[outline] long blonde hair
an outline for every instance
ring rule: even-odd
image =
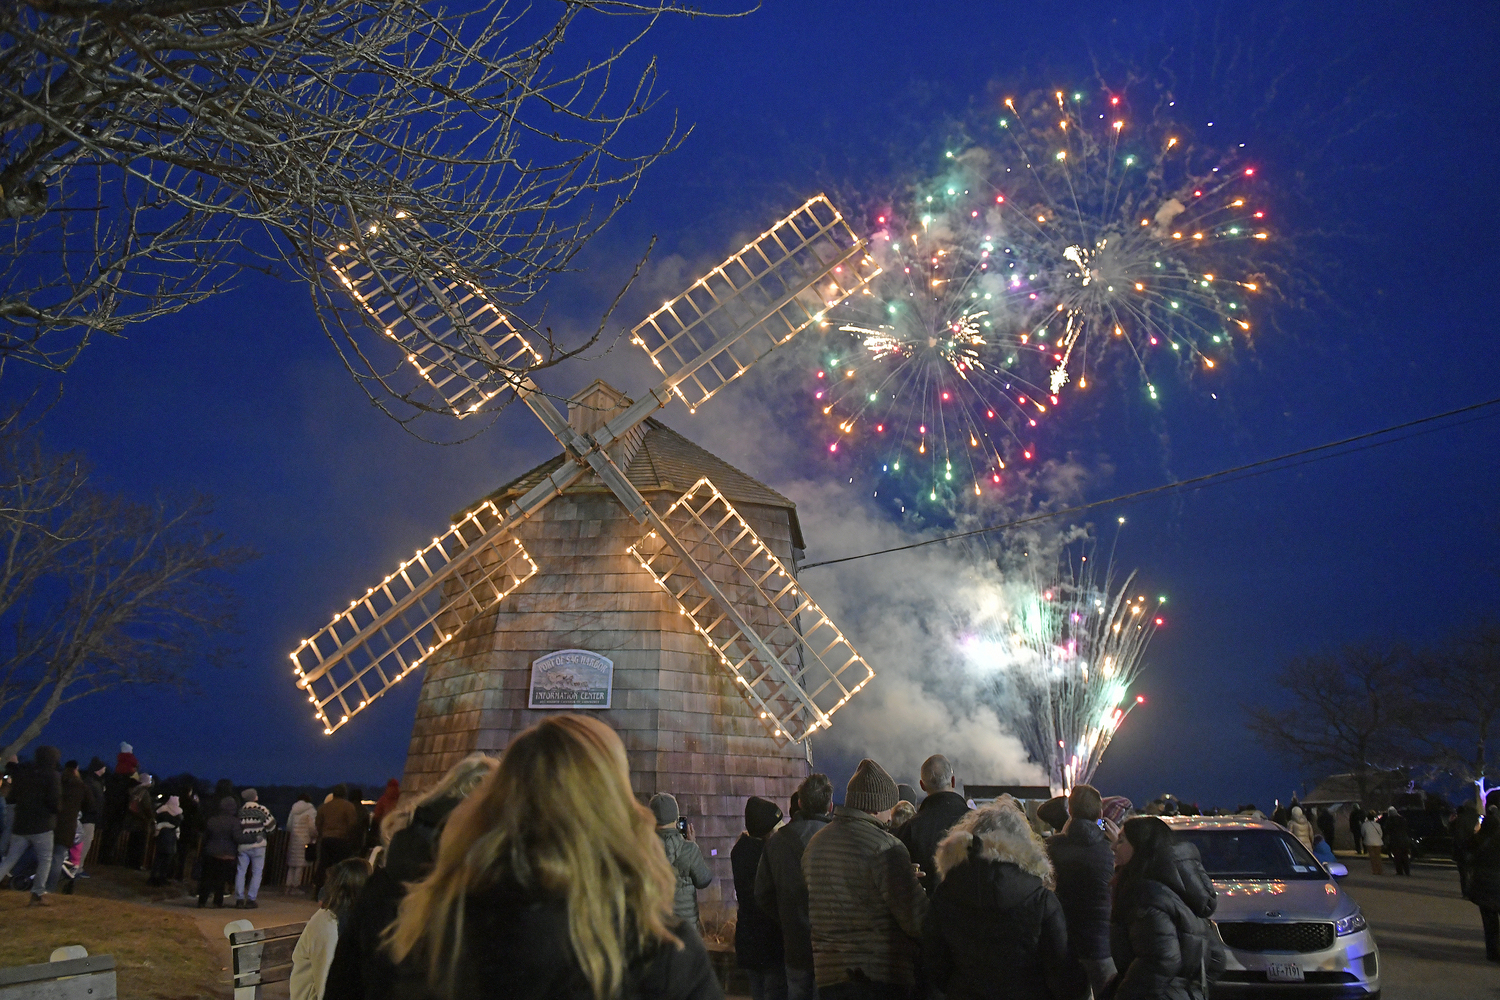
[[[397,964],[414,954],[425,961],[430,982],[451,993],[464,945],[464,913],[468,895],[511,877],[528,891],[566,898],[572,952],[599,1000],[617,996],[631,957],[659,944],[682,947],[669,928],[675,879],[655,830],[655,818],[631,793],[626,752],[617,734],[596,719],[573,715],[551,716],[516,737],[504,753],[496,772],[454,810],[442,834],[433,873],[410,889],[387,936],[388,949]]]

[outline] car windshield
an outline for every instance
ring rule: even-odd
[[[1205,868],[1211,878],[1223,880],[1322,880],[1327,878],[1325,871],[1301,843],[1288,834],[1277,830],[1242,829],[1190,829],[1177,831],[1177,836],[1196,845]]]

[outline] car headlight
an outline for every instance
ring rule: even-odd
[[[1357,909],[1354,913],[1335,922],[1336,936],[1342,936],[1366,930],[1367,923],[1362,911]]]

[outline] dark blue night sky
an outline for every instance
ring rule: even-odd
[[[654,233],[661,238],[639,293],[626,302],[613,327],[630,327],[647,308],[819,189],[838,196],[893,187],[944,139],[938,124],[994,100],[1000,86],[1077,86],[1134,67],[1226,134],[1252,140],[1276,211],[1317,294],[1280,308],[1252,352],[1243,352],[1213,386],[1183,385],[1158,409],[1129,394],[1052,442],[1101,470],[1087,486],[1092,500],[1253,461],[1500,395],[1494,352],[1500,206],[1500,93],[1495,50],[1500,14],[1491,4],[792,3],[774,0],[747,19],[666,23],[645,45],[661,59],[663,128],[673,107],[696,129],[682,149],[655,167],[616,223],[547,294],[551,324],[589,330]],[[138,497],[199,491],[218,497],[217,526],[264,555],[236,576],[242,602],[237,667],[198,675],[195,690],[115,694],[65,708],[42,737],[80,760],[128,739],[148,770],[248,782],[376,782],[401,773],[418,685],[404,685],[333,737],[324,737],[289,680],[287,652],[471,501],[557,450],[518,406],[478,439],[444,448],[414,438],[370,407],[318,330],[304,288],[254,276],[214,302],[87,348],[46,425],[51,446],[86,453],[100,483]],[[1141,802],[1165,791],[1205,804],[1268,803],[1315,778],[1268,758],[1246,733],[1242,705],[1273,696],[1271,679],[1291,657],[1367,637],[1433,642],[1500,606],[1500,421],[1480,420],[1345,457],[1094,516],[1100,526],[1128,516],[1117,559],[1170,599],[1170,625],[1155,639],[1140,686],[1150,700],[1123,728],[1095,783]],[[706,431],[678,407],[663,414],[671,425],[776,487],[791,479],[845,483],[817,446],[769,458],[722,427],[801,419],[749,403],[767,398],[766,385],[749,385]],[[648,385],[648,371],[623,343],[605,357],[540,376],[550,389],[571,390],[601,376],[628,391]],[[18,399],[35,379],[11,368],[4,391]],[[846,555],[810,535],[809,560]],[[852,761],[822,758],[841,786]],[[583,50],[605,39],[609,26],[576,40]],[[852,566],[882,573],[880,559]]]

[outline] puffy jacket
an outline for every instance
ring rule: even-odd
[[[970,810],[965,799],[955,791],[941,791],[927,796],[921,804],[916,815],[896,831],[896,835],[906,847],[911,860],[920,865],[923,873],[921,880],[924,890],[930,895],[938,883],[934,860],[937,846],[957,821]]]
[[[305,865],[305,849],[317,839],[316,820],[316,808],[309,802],[299,800],[292,806],[288,816],[288,837],[287,856],[289,864],[294,861],[299,866]]]
[[[713,880],[712,872],[708,867],[697,844],[686,840],[676,826],[664,828],[658,827],[657,832],[662,841],[667,860],[676,873],[676,882],[674,900],[674,914],[678,919],[688,922],[696,929],[699,915],[697,890],[708,886]]]
[[[435,1000],[439,997],[460,997],[471,1000],[594,1000],[593,991],[573,957],[565,900],[534,895],[508,880],[488,890],[468,896],[464,918],[464,942],[452,991],[441,995],[427,984],[425,963],[408,958],[402,965],[393,995],[404,1000]],[[681,949],[665,944],[630,960],[618,1000],[721,1000],[722,993],[703,944],[694,927],[684,921],[672,930],[684,943]]]
[[[12,788],[6,800],[16,808],[12,830],[14,835],[23,836],[55,831],[61,796],[60,775],[58,771],[59,751],[49,745],[37,748],[32,763],[12,767]]]
[[[811,971],[814,965],[808,910],[807,888],[801,865],[802,856],[810,839],[830,822],[827,815],[812,816],[799,811],[792,821],[773,833],[768,839],[757,870],[755,882],[755,898],[760,909],[778,922],[781,930],[785,964],[794,969]]]
[[[737,962],[740,968],[755,970],[783,967],[784,953],[780,929],[772,916],[758,905],[755,898],[755,883],[766,842],[744,831],[731,850],[731,865],[738,908],[734,941]]]
[[[1206,984],[1221,975],[1225,964],[1225,950],[1209,918],[1216,909],[1217,894],[1193,844],[1179,844],[1142,874],[1119,886],[1111,926],[1111,951],[1119,976],[1114,1000],[1206,1000]]]
[[[909,986],[914,983],[913,962],[928,901],[913,871],[908,849],[871,814],[839,805],[831,822],[811,838],[802,858],[817,986],[824,987],[863,977],[873,982]]]
[[[1465,882],[1465,897],[1482,908],[1500,910],[1500,828],[1500,819],[1487,818],[1479,834],[1472,840],[1466,853],[1467,875]]]
[[[1312,825],[1305,817],[1300,807],[1293,807],[1287,825],[1287,830],[1311,852],[1313,846],[1314,829]]]
[[[1066,918],[1070,951],[1076,958],[1094,960],[1110,958],[1111,885],[1114,873],[1114,854],[1108,839],[1095,823],[1074,820],[1065,832],[1047,840],[1047,849],[1055,872],[1056,894]]]
[[[977,836],[958,828],[940,843],[935,860],[940,875],[923,928],[923,965],[932,985],[953,1000],[1059,1000],[1080,995],[1088,987],[1068,955],[1068,933],[1063,908],[1045,882],[1053,874],[1044,846],[1032,838],[1023,842],[996,829]]]

